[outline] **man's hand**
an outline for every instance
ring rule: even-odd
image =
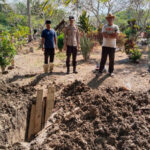
[[[44,52],[45,50],[46,49],[42,47],[42,51]]]
[[[77,45],[77,50],[80,50],[81,46],[79,45],[81,44]]]
[[[103,34],[104,39],[105,38],[109,38],[109,36],[105,31]]]
[[[63,49],[66,51],[67,50],[67,46],[65,44]]]
[[[116,39],[118,37],[118,33],[113,33],[109,35],[109,38]]]

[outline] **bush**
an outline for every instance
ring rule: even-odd
[[[148,57],[148,68],[149,66],[148,70],[150,73],[150,48],[149,46]]]
[[[146,28],[146,31],[145,29],[147,39],[150,39],[150,26],[149,24]]]
[[[132,49],[130,49],[130,51],[129,58],[134,62],[136,62],[141,58],[142,54],[140,49],[136,48]]]
[[[120,33],[117,40],[117,44],[119,47],[123,47],[125,45],[126,39],[126,35],[124,33]]]
[[[130,49],[134,49],[136,44],[135,43],[133,40],[127,39],[125,43],[125,53],[128,55],[130,53]]]
[[[64,34],[63,33],[59,35],[57,39],[57,45],[59,50],[62,51],[64,44],[63,40],[64,42]]]
[[[125,31],[125,33],[128,39],[138,40],[136,39],[137,37],[137,35],[140,30],[140,27],[136,24],[136,20],[134,19],[130,19],[132,20],[128,20],[128,26]]]
[[[80,44],[81,46],[81,50],[84,60],[87,61],[89,59],[91,51],[94,45],[94,43],[88,38],[86,34],[84,34],[82,38],[81,36]]]
[[[6,68],[6,66],[10,64],[14,57],[14,56],[16,53],[14,44],[12,42],[11,35],[7,32],[2,32],[0,36],[0,65],[2,69]]]
[[[29,33],[30,35],[29,31],[29,27],[23,26],[18,25],[16,29],[16,27],[12,28],[12,34],[14,37],[14,41],[16,49],[19,50],[23,47],[22,46],[26,44],[28,40],[27,40]]]
[[[79,18],[79,22],[78,22],[80,29],[84,31],[86,33],[90,31],[91,31],[92,26],[91,25],[89,20],[89,16],[87,16],[87,12],[85,11],[83,11],[81,16]]]

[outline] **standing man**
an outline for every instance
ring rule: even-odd
[[[42,31],[41,38],[42,36],[42,40],[41,42],[42,46],[42,50],[44,53],[44,72],[47,73],[50,71],[50,73],[52,73],[54,66],[53,61],[54,63],[55,47],[57,44],[57,39],[56,32],[52,29],[51,28],[51,22],[52,21],[48,20],[46,22],[46,29]],[[50,63],[48,63],[48,58],[49,60]],[[50,60],[49,58],[50,56]]]
[[[114,64],[115,54],[116,44],[116,40],[118,36],[119,32],[119,27],[116,25],[114,23],[115,16],[111,15],[113,14],[108,14],[108,17],[107,15],[106,19],[108,23],[109,24],[104,25],[102,30],[103,38],[102,52],[102,56],[100,65],[99,72],[100,74],[103,73],[105,65],[107,60],[107,56],[109,55],[109,74],[110,76],[114,76],[113,72],[114,70]]]
[[[67,74],[71,73],[70,72],[70,59],[72,54],[72,61],[73,69],[73,73],[75,73],[75,74],[79,72],[76,71],[76,67],[77,63],[76,60],[77,54],[77,50],[78,50],[80,46],[80,42],[79,31],[77,27],[75,25],[74,21],[74,17],[72,16],[70,16],[69,19],[70,24],[66,27],[64,35],[64,49],[68,51],[66,53],[67,57],[66,62],[67,70]]]

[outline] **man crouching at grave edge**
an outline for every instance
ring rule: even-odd
[[[46,73],[50,72],[51,74],[53,71],[54,66],[53,61],[54,63],[55,48],[57,44],[57,39],[56,32],[52,29],[51,28],[51,22],[52,21],[48,20],[44,23],[46,24],[46,29],[42,31],[41,38],[42,36],[41,46],[42,44],[42,50],[44,53],[44,64],[43,69],[44,67],[44,72]]]
[[[71,73],[70,72],[70,59],[72,54],[72,61],[73,69],[73,73],[76,73],[74,74],[78,73],[76,69],[77,64],[76,60],[77,56],[77,51],[79,50],[80,46],[80,40],[79,31],[77,27],[74,22],[75,22],[75,20],[73,16],[70,16],[69,19],[70,24],[65,28],[64,37],[64,50],[66,50],[67,60],[66,58],[67,74]]]
[[[114,72],[113,74],[114,68],[114,62],[115,56],[116,44],[116,40],[118,36],[119,32],[119,27],[116,25],[114,23],[115,16],[111,15],[113,14],[108,14],[108,17],[107,15],[106,19],[108,23],[105,25],[104,25],[102,30],[103,36],[102,54],[100,65],[99,72],[99,74],[102,74],[104,70],[105,65],[107,60],[107,56],[109,55],[109,74],[110,76],[114,76]]]

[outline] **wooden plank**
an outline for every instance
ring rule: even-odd
[[[45,120],[46,106],[46,101],[47,97],[45,97],[43,98],[42,109],[42,128],[43,130],[45,124]]]
[[[30,114],[29,128],[28,131],[28,141],[32,140],[32,136],[34,136],[35,132],[34,133],[35,123],[35,104],[32,104],[32,106]]]
[[[56,87],[52,86],[48,88],[48,93],[46,103],[46,110],[45,121],[46,123],[51,114],[52,110],[54,106],[55,96],[55,88]]]
[[[37,134],[42,128],[41,124],[42,126],[42,108],[43,94],[43,90],[38,90],[37,93],[37,98],[35,110],[36,110],[35,121],[35,134]]]

